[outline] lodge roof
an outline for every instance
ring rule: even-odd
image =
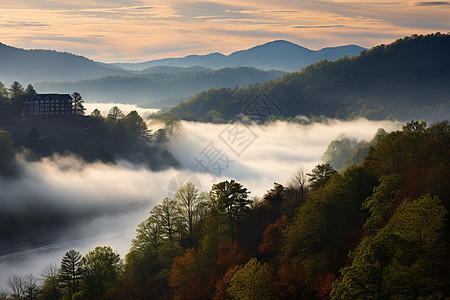
[[[72,99],[72,96],[69,94],[36,94],[32,96],[27,96],[27,98],[31,101],[51,100],[65,100]]]

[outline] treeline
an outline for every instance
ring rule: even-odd
[[[135,110],[126,115],[116,106],[111,109],[106,117],[103,117],[98,109],[94,110],[90,116],[84,116],[83,100],[79,93],[74,93],[78,114],[71,116],[29,118],[19,120],[21,122],[0,120],[0,151],[7,153],[0,157],[0,175],[9,176],[18,175],[20,171],[16,159],[17,153],[29,160],[36,160],[56,154],[64,155],[73,154],[88,162],[101,161],[114,163],[121,158],[137,164],[144,164],[154,170],[177,166],[179,162],[163,147],[168,139],[167,128],[153,132],[147,129],[146,123]]]
[[[262,94],[268,95],[283,111],[274,118],[292,119],[299,115],[310,117],[324,116],[329,118],[348,119],[359,117],[374,119],[394,118],[404,120],[415,118],[441,119],[448,117],[448,95],[450,91],[450,60],[447,54],[450,50],[450,35],[437,33],[426,35],[415,35],[401,39],[387,45],[380,45],[351,58],[346,57],[333,61],[323,60],[307,67],[301,71],[288,74],[278,80],[237,89],[231,87],[208,90],[197,94],[190,100],[183,102],[169,110],[167,114],[186,120],[200,120],[213,111],[221,114],[224,120],[235,120],[236,118],[248,116],[246,109]],[[264,112],[267,108],[261,103],[252,104]]]
[[[21,111],[24,100],[27,95],[31,96],[37,93],[33,86],[29,84],[26,89],[22,85],[19,81],[14,81],[8,89],[0,80],[0,117],[4,118],[8,118],[14,116],[19,116]]]
[[[41,287],[35,288],[27,282],[37,282],[32,275],[10,277],[9,285],[12,293],[21,299],[26,299],[16,293],[15,282],[24,282],[21,290],[43,299],[303,299],[405,299],[409,298],[442,299],[450,295],[449,235],[448,226],[450,162],[449,158],[450,126],[447,121],[428,126],[423,122],[413,121],[404,125],[402,130],[387,134],[379,132],[376,142],[361,165],[352,165],[339,174],[328,163],[320,164],[308,173],[300,168],[285,186],[277,183],[260,198],[249,196],[250,192],[241,184],[233,180],[223,181],[213,185],[210,191],[200,192],[191,182],[182,186],[172,198],[167,197],[151,211],[149,217],[140,224],[131,248],[124,261],[109,247],[98,247],[84,256],[73,250],[66,253],[62,259],[60,267],[48,267]]]
[[[161,67],[142,71],[147,73],[131,76],[111,76],[94,79],[71,82],[42,82],[35,85],[39,90],[56,91],[77,90],[88,98],[98,101],[116,102],[120,103],[124,101],[136,103],[150,107],[172,106],[198,92],[213,88],[226,87],[244,87],[254,83],[260,83],[279,78],[285,74],[285,72],[277,71],[265,71],[250,67],[229,68],[225,68],[213,71],[207,69],[189,68],[173,70],[169,67]]]

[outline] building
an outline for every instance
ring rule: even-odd
[[[74,114],[73,105],[73,97],[69,94],[36,94],[31,96],[27,96],[24,102],[21,112],[21,116],[25,117],[48,116],[63,116],[70,115]]]

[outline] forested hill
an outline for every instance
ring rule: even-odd
[[[437,33],[424,36],[415,35],[401,39],[387,45],[380,45],[363,52],[357,57],[339,59],[331,62],[324,60],[307,67],[301,71],[288,74],[276,81],[255,85],[241,89],[223,88],[210,90],[198,94],[191,99],[172,108],[169,113],[185,119],[201,119],[212,112],[230,121],[240,114],[262,93],[266,93],[279,107],[281,117],[287,118],[299,115],[312,116],[324,116],[344,119],[361,116],[371,119],[381,119],[392,117],[403,119],[421,118],[430,119],[446,119],[449,113],[450,75],[450,35]]]
[[[5,82],[12,82],[16,80],[23,82],[34,82],[46,80],[75,80],[100,77],[110,75],[127,75],[129,72],[101,64],[95,62],[85,57],[64,52],[60,52],[48,50],[29,50],[21,49],[5,45],[0,42],[0,81]]]
[[[326,59],[333,60],[342,57],[346,55],[351,56],[357,55],[365,49],[356,45],[349,45],[325,48],[318,50],[311,50],[296,44],[282,40],[276,40],[244,50],[234,52],[228,55],[224,55],[220,53],[212,53],[205,55],[191,55],[179,58],[168,58],[139,63],[118,63],[112,65],[126,69],[135,70],[140,70],[154,66],[158,66],[162,65],[183,67],[200,66],[216,69],[227,67],[231,67],[250,66],[266,70],[274,69],[285,71],[297,71],[322,59]]]
[[[285,73],[278,70],[264,71],[250,67],[226,68],[214,71],[210,69],[200,67],[184,68],[162,66],[147,69],[138,75],[125,77],[121,76],[111,76],[87,80],[83,80],[72,82],[42,82],[35,85],[40,92],[54,92],[79,91],[87,99],[98,102],[136,103],[150,107],[158,108],[162,105],[174,105],[180,102],[179,97],[184,97],[183,100],[189,99],[195,93],[213,88],[224,87],[245,87],[253,83],[260,83],[282,77]]]

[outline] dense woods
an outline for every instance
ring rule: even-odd
[[[246,88],[225,88],[211,89],[197,94],[191,99],[181,103],[169,110],[168,114],[187,120],[204,120],[208,114],[213,112],[222,116],[222,122],[247,117],[246,108],[262,93],[266,94],[282,109],[282,114],[273,116],[278,118],[291,119],[299,115],[310,117],[322,116],[343,119],[351,119],[357,117],[365,117],[371,119],[384,119],[393,118],[406,121],[412,118],[437,120],[448,118],[448,95],[450,91],[450,60],[447,54],[450,50],[450,35],[437,33],[426,35],[415,35],[398,40],[390,44],[377,46],[351,58],[345,57],[332,61],[324,60],[304,68],[302,71],[290,73],[275,81],[252,85]]]
[[[403,126],[402,130],[386,133],[380,130],[372,141],[365,157],[360,163],[349,165],[337,173],[329,163],[320,164],[308,172],[300,168],[285,185],[277,183],[264,194],[259,202],[250,196],[252,192],[233,179],[214,184],[209,191],[201,191],[190,182],[182,186],[172,198],[166,197],[150,211],[148,218],[139,225],[129,253],[122,259],[109,246],[98,247],[84,255],[75,250],[68,251],[62,259],[60,266],[49,265],[43,272],[43,284],[39,285],[35,275],[12,275],[8,283],[11,292],[19,299],[296,299],[405,299],[409,298],[442,299],[450,295],[448,214],[449,206],[448,182],[450,166],[449,156],[450,126],[446,120],[427,127],[425,122],[411,121]],[[352,146],[352,157],[368,148],[367,144]],[[2,133],[1,138],[8,139],[8,134]]]

